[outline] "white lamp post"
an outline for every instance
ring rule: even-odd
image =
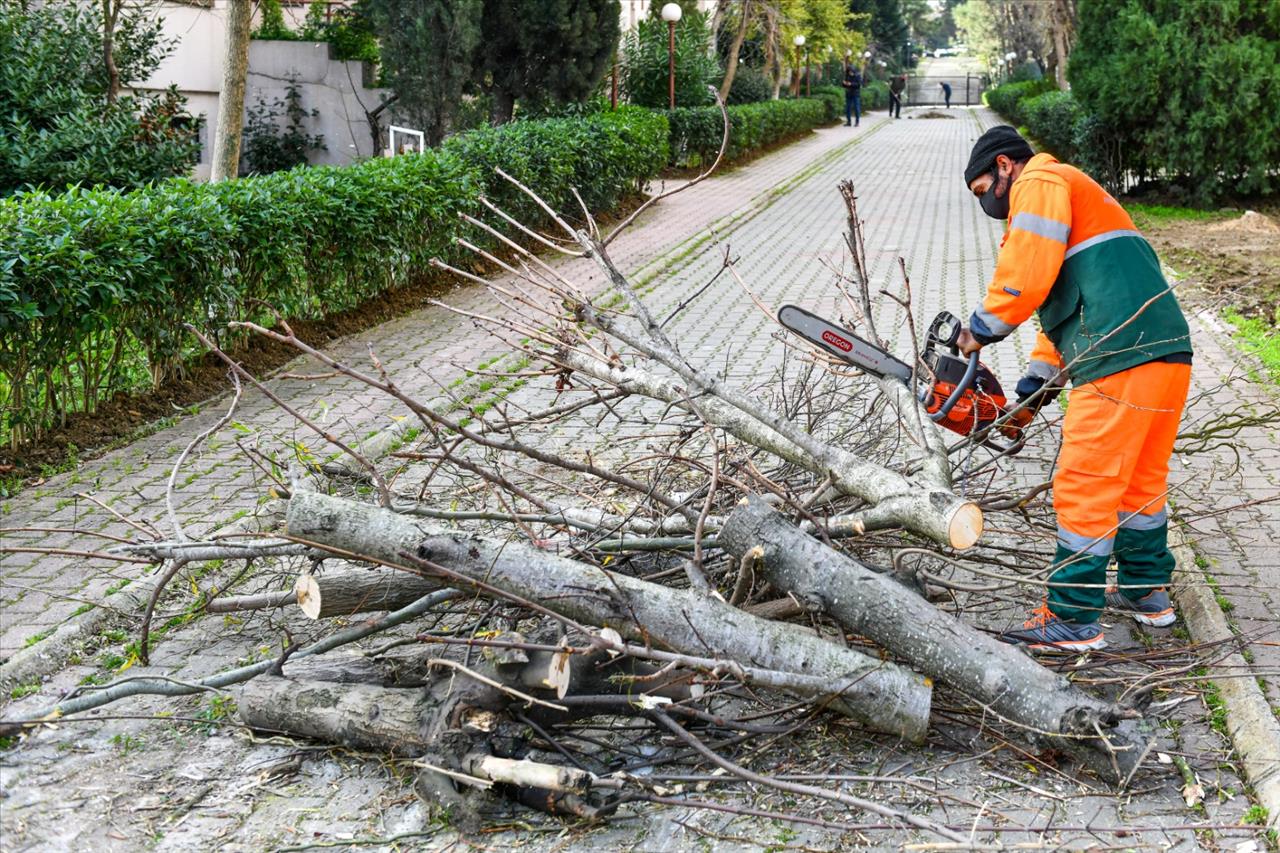
[[[671,2],[664,5],[661,10],[661,18],[668,23],[669,33],[669,109],[675,109],[675,84],[674,61],[675,37],[675,26],[682,16],[682,9],[678,3]]]

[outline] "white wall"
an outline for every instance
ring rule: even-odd
[[[304,110],[318,109],[321,115],[309,121],[308,132],[322,134],[328,150],[313,155],[312,163],[343,164],[376,153],[364,111],[378,106],[382,91],[363,87],[361,63],[330,60],[326,43],[251,40],[245,108],[254,106],[260,98],[269,103],[283,97],[289,74],[299,77]],[[216,125],[221,84],[228,0],[215,0],[206,8],[172,1],[159,5],[165,36],[178,39],[176,49],[148,80],[132,84],[139,90],[160,90],[175,84],[187,100],[190,113],[204,117],[201,139],[205,147],[193,176],[202,179],[208,178],[213,129]],[[299,27],[306,8],[285,7],[286,21],[296,16]]]

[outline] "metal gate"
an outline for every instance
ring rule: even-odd
[[[986,76],[970,75],[948,76],[909,76],[904,105],[921,106],[943,106],[945,102],[945,92],[941,84],[946,83],[951,86],[951,97],[950,102],[952,106],[962,106],[981,105],[983,94],[986,90]]]

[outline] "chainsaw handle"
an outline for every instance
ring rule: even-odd
[[[968,362],[965,372],[960,381],[946,400],[937,411],[929,414],[930,419],[936,422],[944,419],[972,384],[976,375],[979,364],[979,353],[975,351],[968,356]]]

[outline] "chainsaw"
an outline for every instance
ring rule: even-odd
[[[929,327],[921,357],[925,369],[918,374],[911,366],[846,329],[794,305],[785,305],[778,311],[778,320],[785,328],[831,355],[877,378],[889,378],[910,386],[919,379],[924,385],[916,394],[932,421],[960,435],[979,437],[982,443],[1008,456],[1017,453],[1023,446],[1022,429],[1030,423],[1034,412],[1024,407],[1012,413],[1000,384],[992,372],[980,362],[976,351],[966,358],[960,353],[957,343],[962,327],[960,320],[948,311],[939,312]],[[988,428],[1002,418],[998,431],[1014,443],[1006,444],[992,438]]]

